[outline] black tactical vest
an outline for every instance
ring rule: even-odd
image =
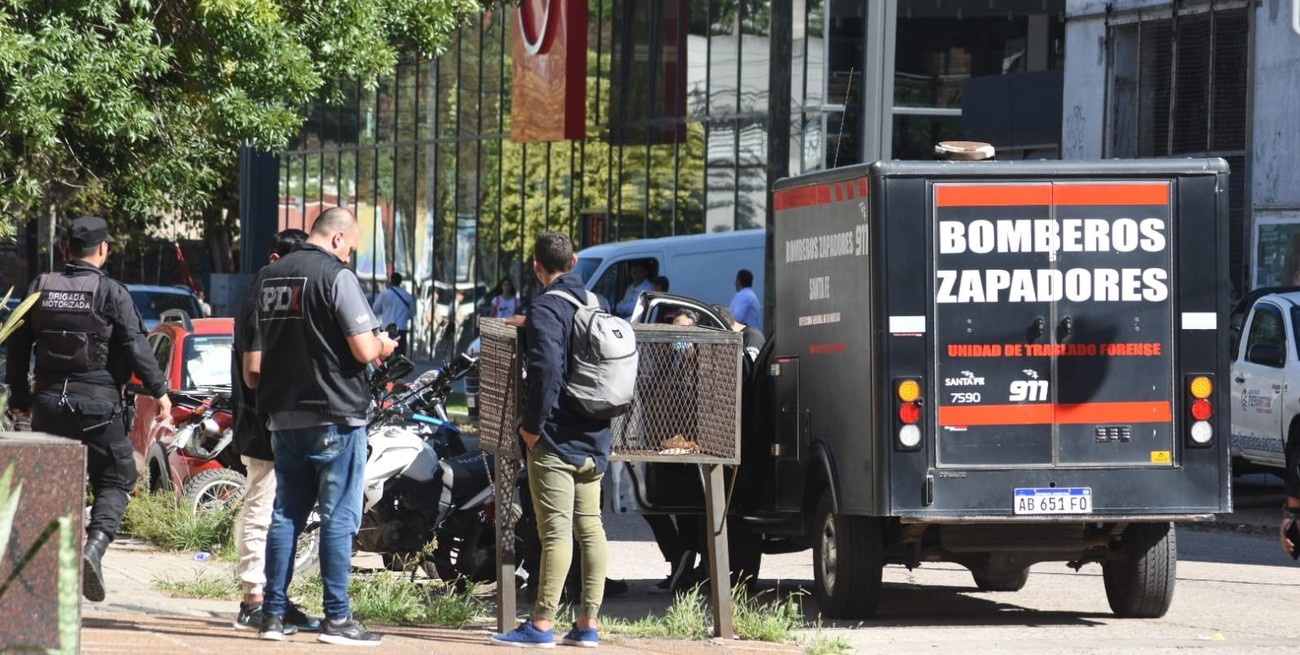
[[[332,295],[335,279],[344,266],[334,255],[309,244],[263,269],[255,286],[258,325],[262,339],[261,371],[256,400],[259,413],[270,414],[289,411],[309,411],[328,416],[362,418],[367,417],[369,401],[365,364],[357,362],[335,317]]]
[[[55,273],[48,273],[40,276],[37,287],[40,297],[30,311],[29,318],[35,337],[36,366],[39,378],[45,373],[61,377],[106,369],[112,324],[94,310],[101,276],[93,274],[71,276]]]

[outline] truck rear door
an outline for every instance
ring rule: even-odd
[[[1171,403],[1175,373],[1171,340],[1173,275],[1170,182],[937,183],[932,186],[935,217],[935,315],[937,464],[938,468],[1013,467],[1173,466],[1174,430]]]

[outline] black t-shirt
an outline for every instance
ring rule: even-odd
[[[239,454],[253,458],[274,461],[270,440],[270,432],[266,424],[266,417],[256,412],[256,391],[246,386],[243,380],[243,354],[261,350],[261,339],[257,327],[255,294],[250,291],[241,306],[234,323],[234,347],[232,351],[232,400],[235,421],[234,432],[234,447]]]

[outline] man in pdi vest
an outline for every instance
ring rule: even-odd
[[[6,377],[10,390],[9,408],[18,416],[30,414],[32,429],[82,441],[87,449],[87,466],[93,498],[83,554],[83,594],[90,601],[102,601],[106,597],[101,561],[120,524],[138,476],[127,424],[129,414],[122,393],[133,373],[142,381],[145,393],[155,398],[156,420],[169,420],[171,405],[166,377],[158,366],[146,338],[144,323],[126,288],[102,270],[113,242],[105,219],[88,215],[72,221],[66,232],[66,264],[61,272],[40,274],[27,291],[41,294],[20,328],[9,338]],[[34,345],[36,359],[32,385],[27,377]]]

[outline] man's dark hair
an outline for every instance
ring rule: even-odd
[[[399,286],[403,283],[403,278],[401,274],[395,271],[390,277],[390,286]]]
[[[668,292],[670,287],[669,279],[665,276],[657,276],[652,281],[652,285],[657,291]]]
[[[737,282],[739,282],[742,287],[752,287],[753,283],[753,273],[746,269],[740,269],[737,274]]]
[[[311,234],[329,235],[346,229],[356,222],[355,216],[345,208],[337,207],[332,207],[319,215],[313,224]]]
[[[734,316],[728,307],[720,304],[715,304],[710,307],[723,319],[725,326],[729,328],[736,323]]]
[[[573,247],[570,238],[561,232],[553,231],[543,231],[535,241],[533,258],[547,271],[551,273],[564,273],[571,270],[573,261]]]
[[[95,256],[98,252],[99,244],[95,244],[97,245],[85,248],[74,248],[70,246],[68,250],[69,257],[79,259],[84,259]]]
[[[690,321],[692,325],[698,325],[698,313],[690,309],[681,309],[676,314],[674,318],[678,317],[682,317]]]
[[[281,231],[273,235],[270,246],[270,252],[280,257],[282,257],[300,248],[306,241],[308,237],[307,233],[302,230],[294,228],[290,228]]]

